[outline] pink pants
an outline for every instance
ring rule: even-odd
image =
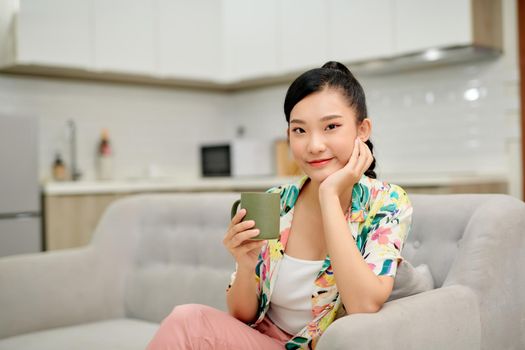
[[[226,349],[230,350],[243,349],[259,349],[264,350],[283,349],[285,344],[292,336],[274,325],[267,317],[254,329],[227,313],[205,305],[195,304],[178,305],[162,322],[159,329],[149,344],[147,350],[203,349],[207,350],[214,349]]]

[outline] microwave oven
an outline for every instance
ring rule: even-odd
[[[201,145],[200,150],[201,174],[204,177],[219,177],[266,176],[274,176],[272,143],[264,140],[238,139],[226,142]]]

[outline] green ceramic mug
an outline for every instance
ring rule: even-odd
[[[255,220],[255,228],[259,228],[260,232],[253,240],[277,239],[279,237],[280,219],[280,193],[253,192],[241,192],[241,199],[234,202],[231,211],[231,218],[233,218],[237,212],[239,205],[246,210],[246,214],[242,220],[242,221]]]

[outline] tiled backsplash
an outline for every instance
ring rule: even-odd
[[[505,173],[509,164],[506,155],[506,145],[509,139],[516,136],[517,125],[508,124],[507,115],[513,109],[517,113],[516,96],[509,96],[504,89],[508,79],[500,62],[491,62],[472,65],[462,65],[404,74],[399,77],[384,77],[364,80],[366,89],[369,93],[370,115],[376,126],[375,138],[379,157],[384,170],[390,172],[458,172]]]

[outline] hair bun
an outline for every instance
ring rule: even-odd
[[[339,62],[335,61],[328,61],[321,67],[324,68],[325,68],[337,70],[345,74],[346,75],[352,75],[350,71],[346,66]]]

